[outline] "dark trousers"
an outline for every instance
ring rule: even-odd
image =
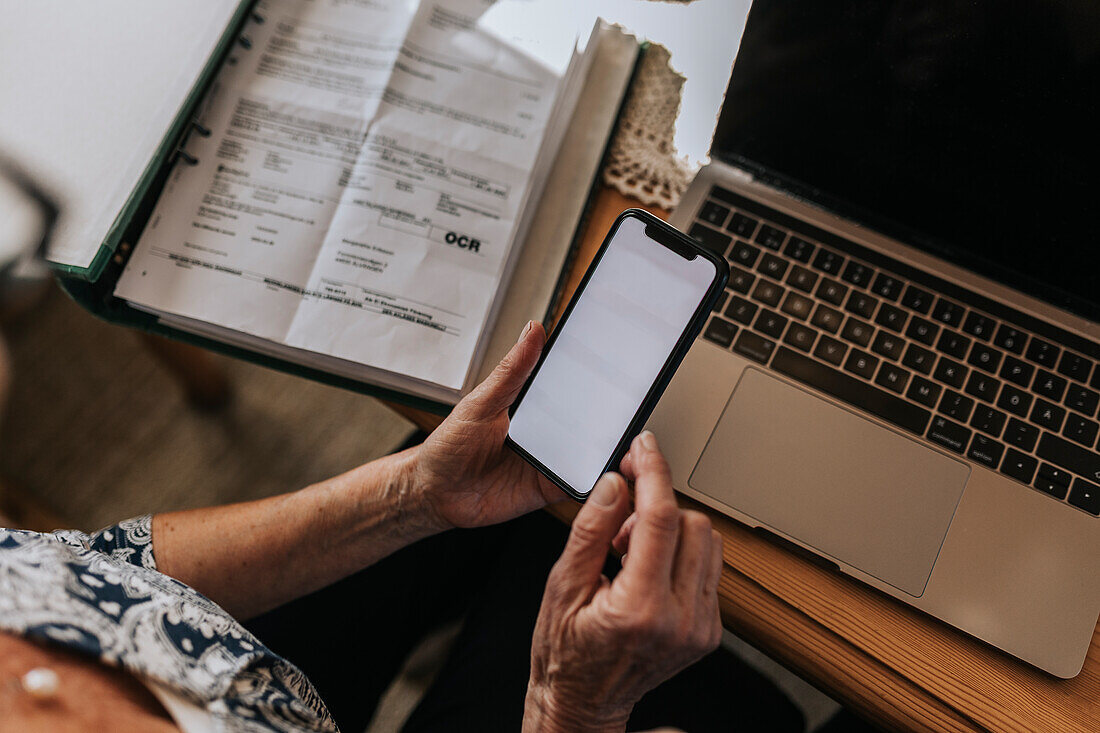
[[[405,731],[519,731],[528,677],[531,639],[548,572],[564,546],[568,528],[545,513],[538,512],[507,524],[480,530],[455,530],[413,545],[348,579],[268,613],[247,624],[256,636],[309,675],[344,733],[358,733],[366,727],[381,696],[417,642],[436,627],[467,615],[444,667],[406,724]],[[689,731],[803,731],[803,716],[777,688],[727,651],[718,650],[646,695],[633,711],[629,730],[673,726]],[[612,578],[619,563],[611,558],[605,571]]]

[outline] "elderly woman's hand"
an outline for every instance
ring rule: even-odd
[[[442,528],[484,526],[506,521],[566,497],[561,491],[503,444],[509,427],[508,409],[536,364],[545,342],[545,332],[540,324],[529,322],[516,344],[487,379],[461,401],[419,449],[413,470],[413,484]]]

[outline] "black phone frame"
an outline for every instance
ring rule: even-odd
[[[644,222],[646,237],[688,259],[702,257],[715,265],[715,276],[708,289],[653,382],[600,474],[617,469],[635,436],[640,432],[677,369],[706,322],[728,280],[730,271],[725,259],[657,217],[643,210],[632,208],[624,211],[617,217],[548,339],[537,363],[518,395],[508,409],[509,419],[513,415],[533,382],[600,262],[623,222],[630,217]],[[504,442],[508,447],[550,480],[572,499],[583,503],[591,492],[591,487],[583,494],[576,490],[514,441],[507,435]]]

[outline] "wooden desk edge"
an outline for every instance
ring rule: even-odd
[[[1096,630],[1083,673],[1072,681],[1055,679],[844,576],[829,573],[764,540],[719,513],[683,497],[684,502],[707,513],[725,538],[726,566],[719,589],[724,625],[872,722],[886,728],[945,731],[999,729],[1100,730],[1100,624]],[[615,217],[624,209],[640,204],[606,188],[599,195],[566,287],[567,301]],[[428,433],[443,419],[436,415],[397,405],[389,405]],[[562,503],[548,509],[568,523],[576,513],[576,505]],[[884,641],[876,630],[890,629],[901,638]],[[667,219],[667,212],[649,208],[654,213]],[[944,674],[940,667],[945,663],[954,673]]]

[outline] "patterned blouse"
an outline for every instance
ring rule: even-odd
[[[0,528],[0,630],[90,655],[161,686],[206,710],[219,730],[236,732],[337,731],[336,725],[312,685],[301,671],[268,649],[222,609],[190,587],[156,571],[149,515],[120,523],[92,535],[69,530],[46,534]]]

